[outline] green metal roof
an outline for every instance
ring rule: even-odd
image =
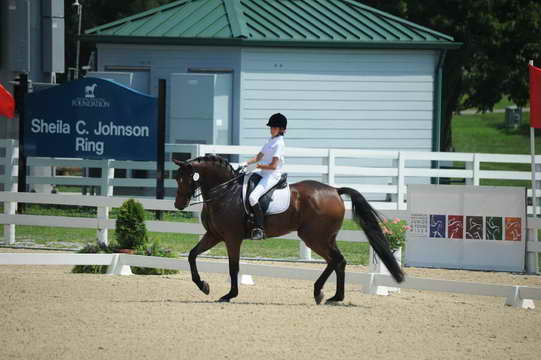
[[[87,30],[82,39],[97,42],[190,44],[211,45],[268,46],[371,48],[452,48],[460,46],[449,36],[418,25],[367,6],[353,0],[181,0],[116,21]]]

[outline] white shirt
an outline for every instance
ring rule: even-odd
[[[276,172],[280,173],[283,166],[285,160],[283,155],[285,147],[285,143],[282,135],[277,136],[269,138],[266,144],[262,147],[260,151],[263,155],[263,157],[260,162],[265,165],[270,165],[274,157],[278,157],[280,161],[279,162],[275,170],[263,170],[262,168],[262,173]]]

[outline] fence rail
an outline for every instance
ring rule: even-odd
[[[531,184],[531,170],[483,170],[483,164],[518,164],[531,165],[531,157],[526,155],[420,152],[396,151],[375,151],[347,149],[286,148],[286,156],[293,159],[286,162],[285,169],[291,176],[303,177],[319,177],[323,181],[334,186],[348,186],[367,194],[381,194],[380,198],[372,200],[374,207],[381,210],[406,210],[407,185],[413,183],[433,183],[445,179],[450,179],[472,185],[480,185],[482,180],[508,180],[521,181],[526,184]],[[92,186],[99,187],[102,195],[114,192],[115,188],[130,187],[147,189],[150,195],[157,184],[151,173],[151,178],[115,177],[115,169],[156,171],[156,162],[43,158],[29,158],[27,162],[30,168],[41,167],[50,167],[53,173],[49,176],[29,175],[26,182],[31,186],[47,184],[52,185]],[[186,144],[166,144],[165,148],[169,159],[173,153],[186,153],[193,157],[211,153],[242,156],[251,155],[259,151],[259,147],[247,146],[229,146]],[[12,185],[17,183],[17,162],[18,152],[16,140],[0,140],[0,148],[5,148],[5,156],[0,159],[5,171],[0,180],[6,190],[11,189]],[[57,173],[57,168],[92,168],[101,169],[101,177],[62,176]],[[353,166],[342,163],[349,160],[376,161],[376,166]],[[451,163],[464,163],[463,169],[449,169],[433,165]],[[319,159],[319,164],[304,164],[298,161],[294,158]],[[165,170],[171,174],[177,168],[170,160],[165,163]],[[170,175],[165,181],[165,187],[173,189],[177,185]],[[535,158],[537,166],[541,170],[541,154]],[[353,183],[349,180],[344,181],[340,178],[357,179]],[[537,171],[536,176],[541,180],[541,171]],[[527,193],[531,198],[531,189]],[[530,206],[527,211],[533,212]]]
[[[285,155],[288,159],[284,169],[292,176],[319,176],[322,181],[337,187],[347,186],[369,195],[380,195],[377,199],[371,200],[371,204],[378,210],[390,213],[406,214],[407,185],[413,183],[429,183],[446,178],[460,179],[465,184],[478,185],[484,180],[519,180],[531,185],[531,171],[501,170],[483,170],[483,164],[518,164],[531,165],[531,157],[527,155],[391,151],[376,151],[343,149],[287,148]],[[13,196],[8,193],[17,190],[17,167],[18,149],[16,140],[0,140],[0,148],[4,148],[4,156],[0,158],[0,163],[4,168],[4,173],[0,178],[5,190],[0,201],[4,201],[4,215],[1,222],[5,225],[5,237],[8,242],[14,242],[15,224],[27,224],[34,221],[43,223],[54,219],[40,220],[30,215],[15,215],[16,202],[46,201],[52,203],[78,201],[77,205],[88,204],[98,207],[98,217],[94,220],[81,220],[80,224],[98,229],[102,241],[107,235],[107,229],[114,228],[114,221],[107,218],[109,208],[118,206],[126,198],[112,197],[116,188],[130,187],[148,189],[147,198],[154,190],[156,185],[155,178],[115,178],[115,169],[155,171],[156,162],[38,158],[28,158],[28,167],[49,167],[53,170],[50,176],[28,176],[27,183],[31,185],[49,184],[54,185],[91,186],[99,187],[102,197],[80,197],[76,200],[66,198],[61,195],[32,194],[30,199],[24,193]],[[169,159],[175,153],[189,154],[191,158],[211,153],[241,156],[251,156],[259,151],[259,147],[247,146],[230,146],[187,144],[166,144],[165,148]],[[170,231],[203,234],[202,225],[175,223],[170,224],[149,222],[149,229],[156,231],[163,229]],[[96,178],[79,176],[60,176],[56,170],[61,167],[92,168],[101,169],[101,176]],[[537,231],[541,226],[536,223],[529,230],[528,258],[537,264]],[[156,210],[173,210],[172,203],[142,198],[144,208]],[[342,231],[337,239],[347,241],[367,241],[358,231]],[[432,166],[443,162],[464,163],[463,169],[446,169]],[[364,161],[376,165],[368,166],[354,166],[343,163],[353,159]],[[171,176],[165,180],[165,188],[176,189],[176,183]],[[310,259],[310,251],[301,244],[300,249],[301,258]],[[306,165],[295,158],[318,160],[319,164]],[[177,167],[168,160],[164,169],[171,174]],[[541,170],[541,155],[536,155],[536,169]],[[541,180],[541,171],[536,171],[536,178]],[[291,239],[300,239],[295,235],[285,235]],[[58,219],[59,223],[68,224],[68,220]],[[528,213],[532,213],[532,206],[528,206]],[[350,204],[346,201],[346,208],[350,210]],[[531,199],[531,188],[527,193]],[[360,182],[351,182],[352,178]],[[541,213],[539,206],[536,213]],[[55,226],[53,221],[48,226]]]
[[[441,292],[458,293],[473,295],[504,297],[506,305],[521,308],[535,308],[534,300],[541,300],[541,288],[512,285],[488,284],[446,280],[409,277],[401,284],[397,284],[388,274],[373,273],[347,272],[345,278],[347,284],[361,285],[363,293],[376,294],[387,294],[381,288],[388,287]],[[188,261],[184,259],[173,259],[145,256],[118,254],[18,254],[6,253],[0,255],[0,265],[108,265],[107,274],[114,275],[131,275],[131,266],[158,268],[174,270],[189,271]],[[239,279],[243,274],[249,275],[315,281],[321,274],[321,270],[283,267],[245,263],[240,263]],[[229,273],[228,263],[198,261],[199,272],[224,273]],[[333,273],[328,281],[333,282],[337,281]]]

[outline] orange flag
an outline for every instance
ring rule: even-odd
[[[530,92],[530,126],[534,128],[541,128],[541,68],[529,65]]]
[[[2,115],[9,118],[14,118],[15,116],[15,102],[13,97],[11,93],[8,91],[0,84],[0,115]]]

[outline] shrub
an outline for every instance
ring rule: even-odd
[[[117,219],[115,232],[116,238],[119,248],[126,249],[135,249],[146,246],[147,241],[146,226],[144,222],[144,210],[142,205],[133,199],[126,200],[119,209],[119,213]]]
[[[105,274],[107,270],[108,265],[76,265],[72,270],[73,273],[86,273]],[[114,252],[109,246],[98,244],[87,244],[85,247],[78,251],[78,253],[91,254],[109,254]]]
[[[162,247],[159,241],[154,241],[147,247],[142,246],[137,248],[135,254],[137,255],[154,256],[174,258],[175,256],[170,250]],[[118,252],[118,247],[115,243],[108,246],[99,244],[87,244],[84,248],[77,252],[79,253],[96,254],[109,254]],[[145,268],[132,266],[131,269],[133,274],[140,275],[158,275],[175,274],[179,271],[154,268]],[[108,265],[77,265],[72,270],[73,273],[84,273],[105,274],[107,271]]]
[[[176,257],[169,249],[163,248],[159,240],[155,240],[147,247],[140,247],[136,249],[136,255],[154,256],[172,258]],[[153,268],[132,267],[132,273],[139,275],[158,275],[175,274],[179,272],[177,270],[173,270]]]

